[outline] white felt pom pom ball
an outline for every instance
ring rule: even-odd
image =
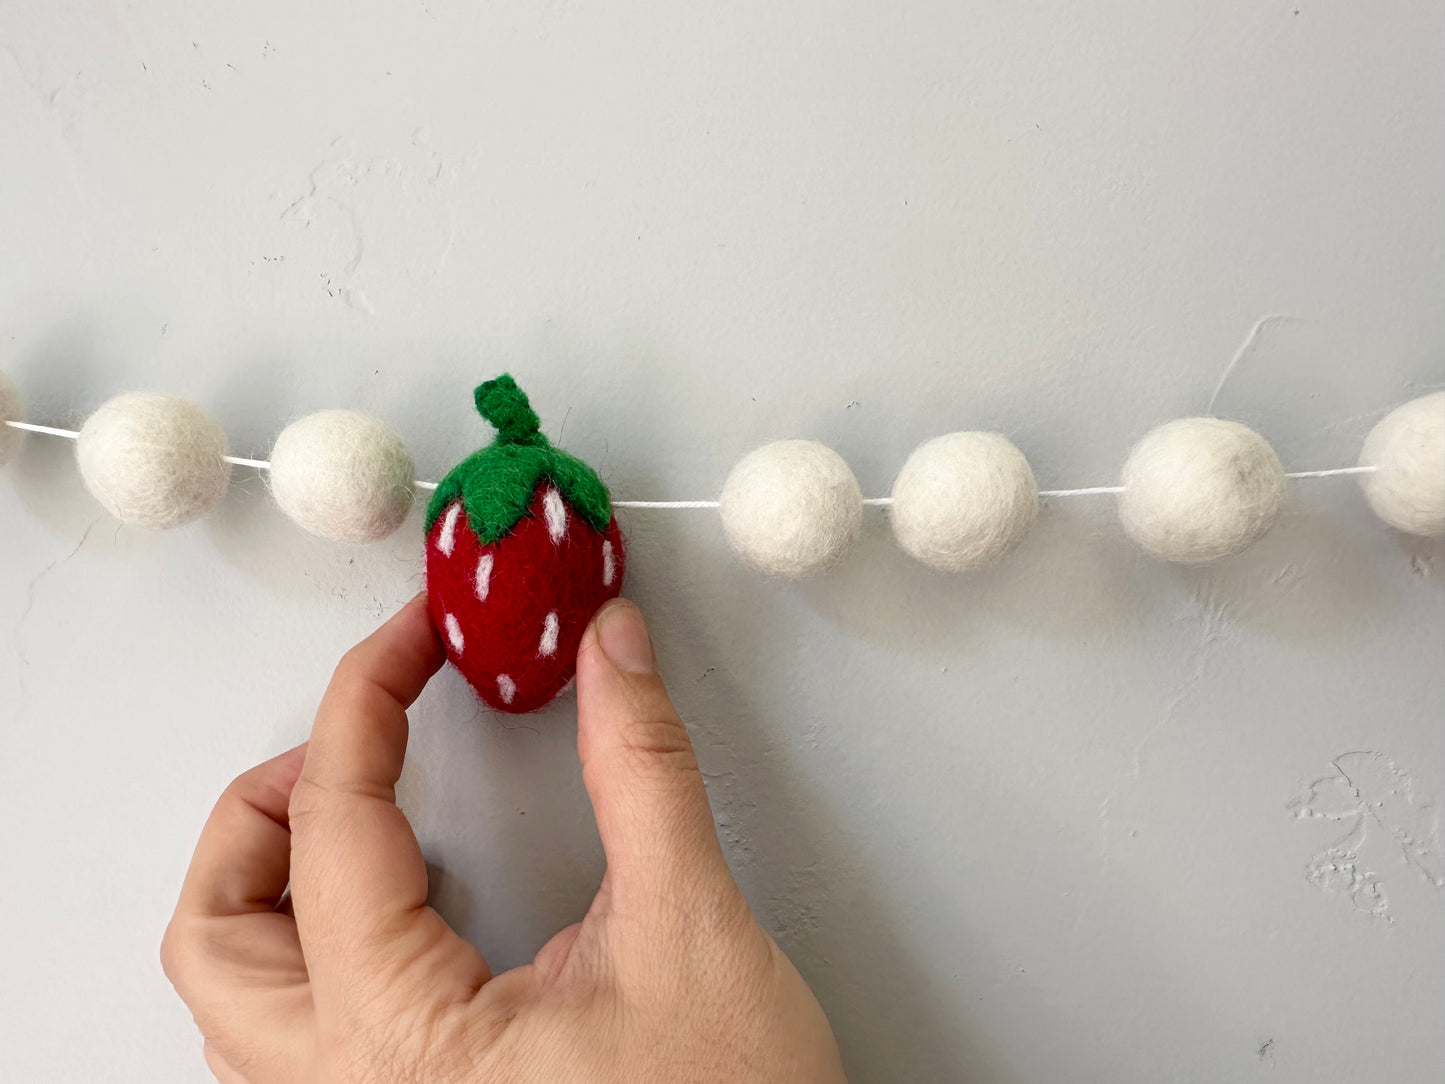
[[[415,470],[412,458],[401,438],[383,421],[359,411],[327,410],[304,417],[288,426],[276,441],[271,457],[270,484],[277,502],[286,515],[308,532],[336,541],[362,543],[380,540],[395,531],[404,521],[413,503]]]
[[[0,371],[0,465],[4,465],[16,451],[24,435],[24,431],[13,428],[4,423],[11,421],[24,421],[24,404],[17,389],[4,373]]]
[[[982,432],[957,432],[931,439],[918,447],[908,458],[894,483],[889,514],[894,536],[902,549],[920,562],[942,571],[957,572],[975,568],[1001,556],[1019,541],[1037,517],[1038,489],[1031,468],[1022,453],[1002,434]]]
[[[757,569],[770,574],[797,578],[813,573],[838,560],[855,541],[861,524],[862,496],[857,482],[845,461],[829,447],[809,440],[785,440],[759,447],[737,463],[726,481],[720,499],[720,512],[725,535],[734,550]]]
[[[227,440],[219,424],[198,406],[182,399],[153,393],[125,393],[106,402],[87,419],[78,436],[76,451],[80,473],[88,491],[121,523],[156,529],[171,528],[195,519],[218,503],[225,491],[231,468],[224,460]]]
[[[1393,410],[1372,429],[1363,446],[1359,465],[1376,467],[1376,472],[1360,476],[1360,482],[1369,503],[1378,516],[1392,527],[1407,533],[1425,536],[1445,534],[1445,391],[1409,401]]]
[[[1125,532],[1152,556],[1179,563],[1203,563],[1244,550],[1270,528],[1284,497],[1286,476],[1275,452],[1261,436],[1241,424],[1211,417],[1174,420],[1152,430],[1133,447],[1123,467],[1118,509]]]

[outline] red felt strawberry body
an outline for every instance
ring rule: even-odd
[[[548,445],[523,394],[506,375],[477,388],[477,408],[498,427],[498,439],[463,462],[442,482],[428,509],[426,553],[427,587],[430,615],[446,646],[448,658],[489,705],[505,712],[529,712],[544,706],[572,679],[581,633],[602,603],[620,593],[625,564],[624,546],[603,484],[585,463]]]

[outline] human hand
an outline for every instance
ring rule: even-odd
[[[419,598],[342,658],[318,711],[310,742],[240,775],[222,795],[203,830],[161,950],[163,967],[205,1036],[206,1061],[222,1084],[289,1082],[525,1082],[608,1084],[844,1081],[837,1047],[822,1011],[798,972],[755,920],[724,861],[689,736],[667,696],[640,613],[630,602],[611,601],[594,617],[578,652],[578,751],[608,865],[597,894],[583,920],[555,935],[529,964],[494,977],[482,956],[426,904],[427,874],[416,838],[394,799],[407,741],[406,710],[445,659]],[[292,916],[281,903],[289,881]]]

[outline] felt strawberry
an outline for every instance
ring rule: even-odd
[[[620,592],[624,569],[624,543],[613,516],[608,492],[596,473],[582,461],[552,446],[539,430],[539,419],[511,376],[505,374],[475,389],[476,409],[498,429],[495,441],[465,459],[443,479],[427,509],[426,577],[430,613],[452,663],[489,705],[501,711],[520,713],[543,707],[572,679],[582,632],[600,605]]]

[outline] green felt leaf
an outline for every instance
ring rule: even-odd
[[[462,491],[461,480],[462,476],[458,468],[454,468],[439,485],[428,504],[425,519],[425,528],[429,532],[435,520],[451,502],[461,496]]]
[[[527,399],[510,375],[505,374],[476,388],[475,399],[479,412],[499,429],[496,439],[458,464],[439,485],[428,506],[425,522],[427,532],[447,506],[459,497],[463,500],[469,524],[483,546],[493,543],[508,534],[526,513],[538,484],[548,478],[563,497],[598,532],[605,530],[612,516],[609,494],[595,471],[574,456],[552,446],[538,429],[539,422]]]

